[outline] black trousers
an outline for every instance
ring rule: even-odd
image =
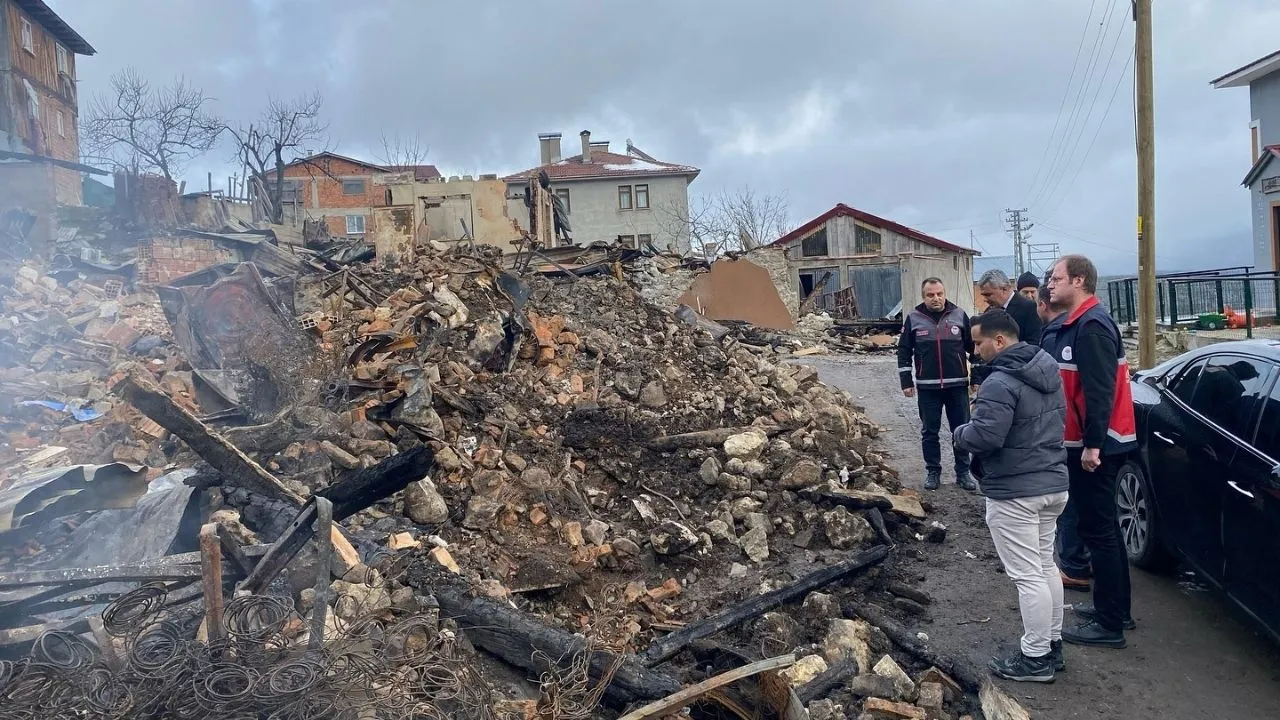
[[[1093,570],[1093,596],[1097,622],[1108,630],[1121,631],[1125,620],[1131,617],[1131,593],[1128,560],[1119,523],[1116,503],[1117,473],[1121,463],[1118,457],[1102,457],[1102,465],[1092,473],[1084,471],[1080,464],[1081,450],[1069,451],[1068,460],[1071,499],[1077,514],[1077,528],[1079,536],[1088,550]]]
[[[927,472],[931,473],[941,473],[941,451],[939,438],[942,416],[945,409],[949,427],[952,431],[970,420],[970,409],[968,391],[966,386],[941,389],[917,389],[918,408],[922,424],[921,445]],[[957,475],[969,472],[969,453],[953,446],[955,471]]]
[[[1057,523],[1056,547],[1058,555],[1058,566],[1066,575],[1079,579],[1087,579],[1091,577],[1089,553],[1080,536],[1078,529],[1078,514],[1074,498],[1070,498]]]

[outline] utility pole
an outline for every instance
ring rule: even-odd
[[[1022,209],[1006,209],[1007,215],[1006,220],[1009,224],[1008,232],[1012,235],[1014,242],[1014,273],[1016,278],[1026,271],[1026,267],[1024,259],[1024,246],[1032,235],[1028,232],[1034,224],[1027,222],[1027,208]]]
[[[1139,365],[1142,370],[1155,365],[1156,322],[1156,292],[1154,194],[1155,170],[1152,29],[1152,0],[1134,0],[1133,12],[1136,25],[1135,38],[1135,75],[1137,102],[1138,206],[1137,228],[1138,250],[1138,281]]]

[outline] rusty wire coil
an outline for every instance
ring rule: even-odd
[[[167,598],[167,591],[165,585],[159,582],[151,582],[143,585],[121,596],[111,603],[102,613],[102,617],[104,628],[108,634],[114,637],[125,637],[131,635],[146,626],[162,609]]]

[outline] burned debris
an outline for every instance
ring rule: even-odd
[[[5,288],[4,429],[7,435],[0,503],[15,519],[0,531],[0,653],[0,708],[18,717],[42,707],[103,717],[319,717],[658,718],[687,706],[723,717],[957,717],[978,707],[976,674],[940,656],[897,623],[907,601],[926,614],[929,601],[894,570],[898,548],[941,538],[920,497],[905,489],[874,446],[878,430],[853,403],[792,358],[816,343],[788,330],[710,318],[687,305],[650,303],[655,284],[679,285],[685,264],[652,251],[596,247],[531,249],[509,257],[483,245],[425,246],[395,264],[361,250],[287,250],[262,241],[293,259],[266,272],[256,261],[217,267],[151,289],[131,281],[103,288],[83,273],[58,280],[31,264]],[[94,554],[83,552],[86,527],[116,525]],[[93,464],[76,477],[50,464]],[[564,229],[543,197],[549,232]],[[656,290],[670,301],[684,291]]]

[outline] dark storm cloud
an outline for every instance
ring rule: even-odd
[[[268,96],[322,89],[333,150],[375,158],[383,134],[417,134],[445,172],[507,172],[535,164],[537,132],[563,131],[568,152],[583,127],[620,147],[627,138],[661,159],[697,165],[705,171],[692,187],[694,194],[743,185],[788,195],[796,223],[843,201],[967,244],[970,229],[989,255],[1009,252],[998,219],[1002,208],[1030,203],[1038,238],[1093,255],[1117,272],[1131,266],[1136,189],[1130,72],[1103,122],[1103,114],[1133,46],[1128,0],[987,1],[962,3],[816,0],[794,4],[719,0],[606,3],[591,0],[454,2],[303,0],[54,0],[51,4],[98,48],[100,55],[80,61],[82,93],[99,91],[114,70],[133,64],[158,81],[181,73],[218,98],[219,113],[244,120],[258,112]],[[1162,267],[1248,260],[1248,196],[1238,183],[1248,166],[1247,91],[1210,89],[1207,80],[1277,48],[1271,30],[1280,23],[1280,9],[1267,0],[1169,0],[1156,4],[1158,233]],[[1082,94],[1080,126],[1062,149],[1046,147],[1089,13],[1078,83],[1102,20],[1109,17],[1092,81]],[[228,175],[227,150],[191,167],[191,178]]]

